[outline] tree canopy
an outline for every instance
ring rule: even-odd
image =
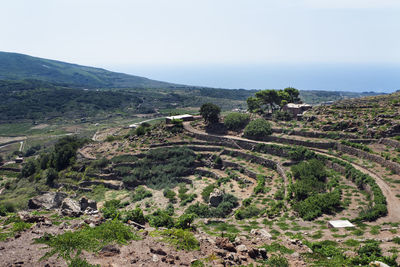
[[[250,112],[257,113],[272,112],[288,103],[296,103],[300,101],[299,94],[299,90],[292,87],[287,87],[286,89],[280,90],[269,89],[260,91],[255,94],[255,97],[249,97],[247,100],[248,109]]]
[[[219,116],[221,111],[220,107],[212,103],[206,103],[202,105],[200,109],[200,114],[207,123],[217,123],[219,120]]]

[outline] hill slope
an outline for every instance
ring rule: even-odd
[[[14,80],[33,79],[57,83],[65,85],[92,88],[96,87],[119,88],[123,87],[144,88],[160,88],[183,87],[178,85],[153,80],[142,77],[108,71],[100,68],[89,67],[52,60],[39,58],[21,54],[4,52],[0,52],[0,79],[7,80]]]

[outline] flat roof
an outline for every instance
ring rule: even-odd
[[[180,115],[167,117],[165,118],[173,120],[175,119],[178,119],[189,118],[193,117],[193,115],[185,114],[184,115]]]
[[[347,220],[332,220],[334,221],[329,221],[329,224],[335,228],[354,227],[356,226],[349,221]]]
[[[311,107],[311,105],[303,103],[303,104],[288,103],[287,106],[289,108],[294,108],[307,107]]]

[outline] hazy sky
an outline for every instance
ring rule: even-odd
[[[137,70],[143,67],[141,75],[152,74],[152,67],[168,70],[171,66],[182,69],[186,66],[226,66],[318,63],[341,64],[368,64],[391,65],[400,64],[400,0],[196,0],[24,0],[2,1],[1,7],[0,50],[20,53],[88,65],[105,67],[122,71]],[[205,80],[203,84],[211,82]]]

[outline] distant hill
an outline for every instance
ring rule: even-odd
[[[168,88],[186,87],[185,86],[152,80],[142,77],[120,73],[113,72],[98,68],[84,66],[30,56],[16,53],[0,52],[0,80],[19,80],[32,79],[45,81],[59,84],[64,86],[68,86],[90,88]]]

